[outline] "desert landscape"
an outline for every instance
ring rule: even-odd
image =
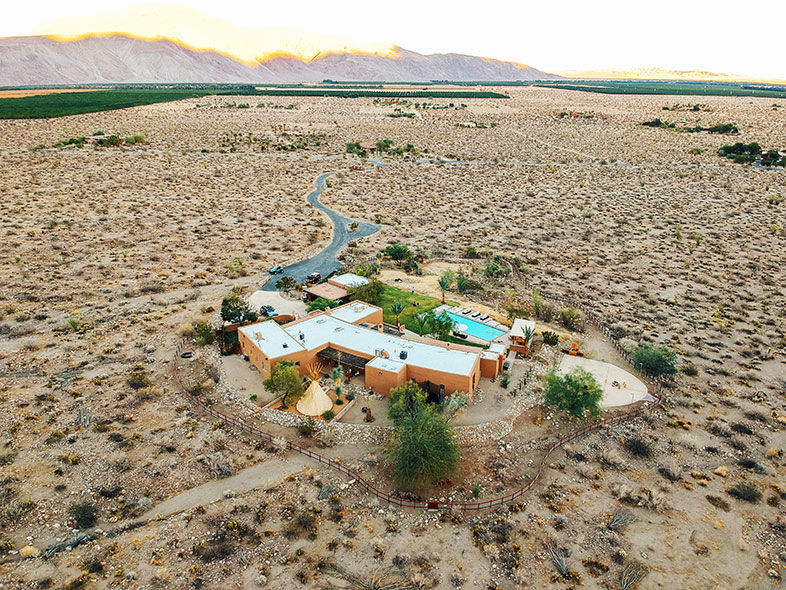
[[[508,99],[437,99],[425,110],[418,99],[213,96],[55,119],[0,121],[0,210],[2,217],[0,304],[0,588],[460,588],[476,590],[557,587],[742,589],[779,588],[786,570],[786,170],[739,164],[717,154],[723,144],[756,142],[766,149],[786,150],[786,103],[768,98],[605,95],[536,87],[492,87]],[[395,489],[380,436],[343,437],[270,422],[258,413],[261,378],[235,355],[227,365],[215,346],[195,347],[195,324],[219,328],[221,300],[236,285],[249,297],[268,279],[268,269],[310,258],[331,241],[332,224],[305,200],[319,174],[334,172],[320,201],[350,218],[381,225],[380,232],[350,243],[342,258],[349,271],[369,265],[390,244],[405,243],[419,256],[419,275],[383,260],[382,282],[439,298],[438,276],[448,268],[479,283],[471,294],[448,290],[449,299],[481,309],[534,314],[532,291],[578,300],[611,328],[608,335],[589,325],[570,331],[550,317],[541,321],[597,359],[625,365],[611,338],[630,354],[641,342],[666,346],[678,356],[679,373],[667,380],[661,404],[631,420],[596,430],[554,451],[536,485],[517,502],[481,512],[408,510],[389,505],[346,476],[285,447],[287,439],[343,463],[388,492]],[[527,401],[488,379],[453,423],[462,430],[460,471],[421,497],[455,501],[492,498],[519,489],[534,472],[548,445],[584,424],[543,403],[540,379],[557,351],[545,345],[510,371]],[[182,386],[195,383],[214,408],[243,417],[274,437],[264,442],[204,413]],[[736,124],[735,136],[642,126],[657,116],[686,126]],[[346,146],[386,140],[405,148],[358,155]],[[114,146],[69,139],[113,136],[144,138]],[[511,267],[509,274],[485,271],[495,255]],[[370,395],[366,404],[382,411],[384,401]],[[688,102],[700,107],[664,110]]]

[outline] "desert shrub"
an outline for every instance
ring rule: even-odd
[[[12,463],[16,457],[17,453],[14,449],[8,449],[6,450],[0,451],[0,466],[8,465]]]
[[[145,143],[145,135],[137,134],[139,135],[133,135],[125,138],[124,142],[128,145],[140,144]]]
[[[313,418],[310,417],[305,420],[299,423],[297,427],[299,434],[305,436],[309,436],[314,433],[315,427],[315,422]]]
[[[139,390],[150,386],[151,383],[149,377],[145,368],[140,365],[136,365],[132,370],[131,374],[126,379],[127,384],[134,390]]]
[[[641,438],[632,437],[625,440],[624,447],[632,454],[639,457],[650,457],[652,454],[652,450],[649,444]]]
[[[318,310],[322,311],[328,308],[334,308],[339,306],[339,303],[331,299],[323,298],[319,298],[315,299],[307,304],[307,311],[313,311]]]
[[[623,484],[612,484],[610,490],[613,496],[617,498],[620,502],[657,511],[661,511],[667,509],[667,503],[664,495],[649,488],[644,487],[634,490]]]
[[[610,530],[614,530],[619,529],[637,520],[637,517],[631,513],[623,510],[621,510],[614,513],[606,526]]]
[[[602,390],[592,375],[584,369],[578,367],[569,373],[561,377],[552,372],[546,377],[545,400],[547,404],[569,412],[572,416],[583,418],[587,412],[593,417],[597,417],[600,413],[599,403],[603,395]]]
[[[730,504],[724,499],[718,496],[709,494],[705,496],[705,497],[709,503],[718,508],[726,512],[730,512],[731,508]]]
[[[583,331],[583,319],[580,312],[576,309],[572,308],[568,308],[560,311],[560,321],[565,328],[574,331]]]
[[[113,135],[103,138],[98,138],[96,141],[96,145],[100,147],[116,147],[120,146],[122,142],[121,138],[117,135]]]
[[[95,505],[87,501],[76,503],[71,505],[68,510],[68,514],[73,518],[79,528],[83,529],[88,528],[94,525],[97,519],[98,514]]]
[[[502,372],[499,379],[501,387],[506,389],[509,385],[511,378],[510,374],[507,372]]]
[[[741,423],[735,423],[730,426],[732,431],[740,434],[751,435],[753,434],[753,430],[745,424]]]
[[[762,495],[758,488],[754,484],[747,482],[742,482],[727,489],[726,493],[737,499],[746,501],[752,503],[756,503],[761,499]]]
[[[765,472],[764,467],[754,460],[749,458],[743,458],[736,463],[743,468],[751,470],[761,474]]]
[[[348,289],[349,299],[353,301],[360,300],[372,304],[376,304],[384,291],[385,291],[385,285],[377,279],[371,279],[368,284]]]
[[[546,330],[541,333],[544,343],[545,344],[551,346],[556,346],[559,341],[559,337],[555,332]]]
[[[470,278],[463,274],[459,274],[456,279],[456,285],[457,289],[460,294],[465,294],[480,290],[483,287],[480,283]]]
[[[227,557],[233,553],[235,549],[235,543],[231,538],[223,537],[203,542],[198,542],[194,544],[193,552],[195,556],[199,557],[203,562],[210,562]]]
[[[699,372],[697,367],[695,365],[691,364],[687,364],[683,366],[682,371],[686,376],[697,376]]]
[[[204,321],[194,324],[194,331],[196,335],[196,344],[199,346],[204,346],[212,344],[215,338],[215,334],[213,329],[208,322]]]
[[[636,368],[644,371],[653,376],[672,375],[677,372],[677,356],[666,347],[653,347],[645,343],[641,343],[636,349],[633,354],[633,363]]]
[[[331,410],[327,410],[322,414],[322,418],[328,421],[329,421],[333,419],[335,415],[334,414]]]

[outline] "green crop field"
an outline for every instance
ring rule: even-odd
[[[355,98],[446,98],[476,99],[497,98],[509,98],[507,95],[495,92],[484,91],[442,90],[429,91],[390,90],[369,88],[360,90],[325,88],[272,88],[254,91],[253,95],[272,96],[332,97]]]
[[[14,98],[0,98],[0,119],[45,118],[120,109],[203,96],[210,91],[170,89],[123,89],[121,90],[99,90],[87,92],[74,92]]]
[[[722,96],[777,98],[786,99],[786,85],[715,82],[683,81],[651,81],[627,80],[623,81],[579,80],[571,81],[540,82],[534,85],[541,87],[609,94],[671,95]]]

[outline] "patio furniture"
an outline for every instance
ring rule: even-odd
[[[461,313],[464,315],[470,314],[473,311],[470,309],[466,308],[461,311]]]
[[[482,314],[479,312],[475,312],[469,317],[474,318],[476,318],[480,316]]]

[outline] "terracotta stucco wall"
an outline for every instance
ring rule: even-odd
[[[372,367],[367,366],[365,373],[365,386],[377,393],[384,395],[389,395],[391,389],[403,383],[407,380],[407,368],[403,366],[398,373],[391,371],[386,371]]]

